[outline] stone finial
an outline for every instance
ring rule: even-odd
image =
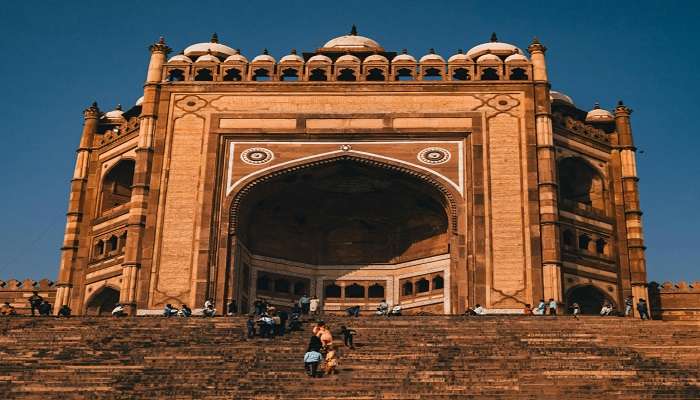
[[[596,101],[594,104],[593,109],[600,109],[600,105],[599,102]]]
[[[498,40],[496,32],[492,32],[490,39],[490,42],[498,42]]]
[[[618,100],[617,106],[616,106],[615,110],[615,114],[629,114],[633,111],[631,109],[624,104],[622,100]]]
[[[150,46],[149,45],[149,50],[151,53],[160,52],[166,54],[170,53],[172,49],[167,46],[165,40],[164,36],[160,36],[159,40],[155,43]]]
[[[407,49],[405,48],[403,49],[402,50],[402,54],[408,54]]]
[[[161,35],[159,38],[158,44],[165,45],[165,40],[164,36]]]
[[[353,24],[351,28],[350,35],[355,36],[359,35],[358,34],[357,31],[357,28],[355,24]]]
[[[429,54],[435,54],[435,50],[434,48],[430,48],[429,50]]]
[[[210,42],[213,43],[217,43],[219,42],[218,35],[216,32],[214,32],[211,37]]]
[[[463,48],[462,50],[461,48],[457,50],[458,55],[459,54],[463,54]]]
[[[527,49],[531,55],[536,52],[538,52],[545,53],[547,49],[539,40],[537,37],[534,37],[531,43],[528,47]]]
[[[119,110],[120,111],[122,110],[122,106],[121,104],[117,104],[117,107],[116,105],[115,110]]]
[[[241,50],[240,48],[236,48],[235,50],[235,54],[241,54]]]
[[[96,101],[95,100],[92,104],[83,111],[84,117],[85,118],[96,118],[99,116],[100,112]]]
[[[264,48],[263,53],[265,55],[269,55],[268,49],[266,48]]]
[[[290,54],[295,55],[297,54],[297,50],[295,49],[291,49],[291,50]]]

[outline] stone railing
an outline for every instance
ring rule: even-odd
[[[667,282],[660,284],[652,281],[649,285],[650,308],[654,317],[666,320],[700,320],[700,280],[689,284],[683,281],[677,283]]]
[[[56,296],[56,288],[53,282],[47,279],[36,281],[29,279],[22,281],[12,279],[8,281],[0,280],[0,304],[8,302],[15,307],[18,314],[30,314],[30,307],[27,299],[36,291],[41,296],[53,306]]]

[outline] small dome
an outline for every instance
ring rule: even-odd
[[[392,59],[392,63],[399,62],[405,62],[407,61],[416,63],[416,59],[412,56],[408,54],[406,49],[404,49],[401,54],[400,54],[396,56]]]
[[[515,52],[522,54],[522,50],[511,44],[500,42],[498,40],[495,33],[493,33],[490,42],[481,44],[470,49],[466,54],[469,58],[476,59],[485,54],[490,53],[499,56],[505,57],[511,55]]]
[[[595,103],[594,108],[588,112],[586,118],[586,122],[609,122],[614,120],[614,117],[612,113],[599,107],[601,106],[597,103]]]
[[[201,56],[196,59],[195,63],[219,63],[220,61],[218,58],[211,54],[206,54]]]
[[[360,63],[360,59],[359,58],[355,56],[350,54],[347,54],[340,57],[336,60],[336,63]]]
[[[505,59],[505,62],[508,63],[517,62],[515,63],[522,62],[528,62],[528,60],[526,56],[522,54],[518,53],[513,53]]]
[[[138,98],[135,103],[135,106],[141,106],[144,100],[144,96],[142,96]]]
[[[493,54],[488,53],[483,55],[478,58],[477,63],[481,64],[484,63],[502,63],[501,59],[497,56]]]
[[[572,106],[575,106],[575,104],[571,97],[563,93],[556,91],[551,90],[550,93],[550,100],[553,104],[556,101],[566,103]]]
[[[124,113],[120,104],[119,103],[114,110],[104,113],[103,118],[106,119],[110,119],[114,120],[115,119],[123,119],[123,115]]]
[[[224,63],[234,63],[232,62],[248,63],[248,59],[244,56],[240,54],[240,53],[237,49],[235,54],[227,57],[224,61]]]
[[[378,54],[374,54],[365,58],[363,62],[365,63],[372,62],[376,62],[387,63],[389,62],[387,58],[382,55]]]
[[[369,38],[358,35],[355,25],[353,25],[350,34],[337,37],[324,44],[323,50],[344,51],[383,51],[383,49],[379,43]]]
[[[232,48],[222,44],[218,43],[218,35],[214,33],[209,43],[199,43],[188,46],[184,51],[184,55],[192,58],[204,55],[210,52],[213,55],[217,57],[226,57],[231,55],[236,54],[236,50]]]
[[[315,62],[329,63],[328,64],[332,63],[332,60],[328,57],[324,55],[320,54],[317,54],[309,58],[308,63]]]
[[[457,62],[473,62],[467,55],[463,53],[462,49],[459,49],[457,53],[448,58],[448,63]]]
[[[283,56],[279,61],[280,63],[289,62],[303,62],[304,61],[302,57],[298,55],[295,49],[292,49],[291,53],[288,55]]]
[[[192,63],[192,60],[188,57],[183,54],[179,54],[172,57],[168,60],[168,63]]]
[[[444,63],[445,61],[443,57],[435,53],[434,49],[431,48],[428,54],[427,54],[420,58],[419,62],[424,63],[422,62],[426,62],[435,61]]]
[[[251,63],[260,62],[268,62],[275,63],[275,59],[271,56],[269,54],[267,49],[264,49],[263,54],[256,56],[251,62]]]

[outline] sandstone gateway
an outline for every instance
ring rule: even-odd
[[[496,38],[445,59],[431,50],[419,58],[386,49],[353,31],[331,40],[315,51],[289,54],[277,60],[265,52],[249,60],[214,36],[209,43],[194,44],[171,58],[164,40],[153,45],[143,95],[130,109],[103,112],[95,105],[87,108],[71,190],[55,305],[68,304],[78,314],[106,313],[119,300],[134,314],[159,313],[165,303],[201,306],[207,297],[215,298],[218,310],[231,298],[246,312],[257,297],[284,307],[304,293],[318,296],[327,312],[355,305],[372,310],[383,297],[408,312],[459,313],[478,303],[494,313],[514,313],[542,298],[579,303],[590,313],[606,298],[619,308],[625,297],[646,298],[646,271],[630,110],[620,102],[612,113],[598,107],[582,112],[568,96],[550,90],[544,46],[535,39],[525,52]]]

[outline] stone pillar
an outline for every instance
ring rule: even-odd
[[[100,111],[95,102],[94,103],[83,112],[84,122],[79,148],[77,149],[76,164],[71,182],[71,186],[65,231],[61,253],[60,266],[58,278],[56,285],[57,291],[54,307],[54,313],[64,304],[69,305],[74,278],[75,262],[78,254],[80,226],[83,218],[83,206],[88,177],[88,170],[93,140],[98,126]],[[77,310],[81,304],[71,304],[71,308]]]
[[[120,300],[130,315],[134,315],[136,311],[136,292],[138,281],[138,274],[141,266],[142,250],[142,242],[146,221],[154,138],[157,115],[156,114],[156,104],[158,99],[163,67],[166,55],[171,51],[166,45],[162,36],[159,42],[150,46],[151,57],[149,63],[146,82],[144,88],[144,97],[140,119],[138,142],[136,150],[136,159],[127,229],[128,230],[122,274],[122,287],[120,293]]]
[[[624,210],[624,216],[629,266],[629,272],[632,294],[636,303],[640,298],[644,298],[649,305],[648,297],[644,239],[641,219],[642,213],[639,201],[638,180],[636,168],[636,150],[633,141],[630,119],[631,110],[620,101],[615,109],[615,126],[618,139],[617,149],[619,153],[620,160],[622,195]]]
[[[537,159],[541,246],[542,252],[543,295],[545,299],[552,298],[559,302],[563,300],[562,288],[561,257],[559,238],[558,213],[558,192],[556,164],[556,155],[553,140],[553,131],[551,117],[551,105],[549,97],[549,86],[546,69],[545,54],[546,48],[535,38],[528,48],[533,66],[533,73],[535,96],[535,108],[537,147]],[[540,299],[533,299],[535,302]]]

